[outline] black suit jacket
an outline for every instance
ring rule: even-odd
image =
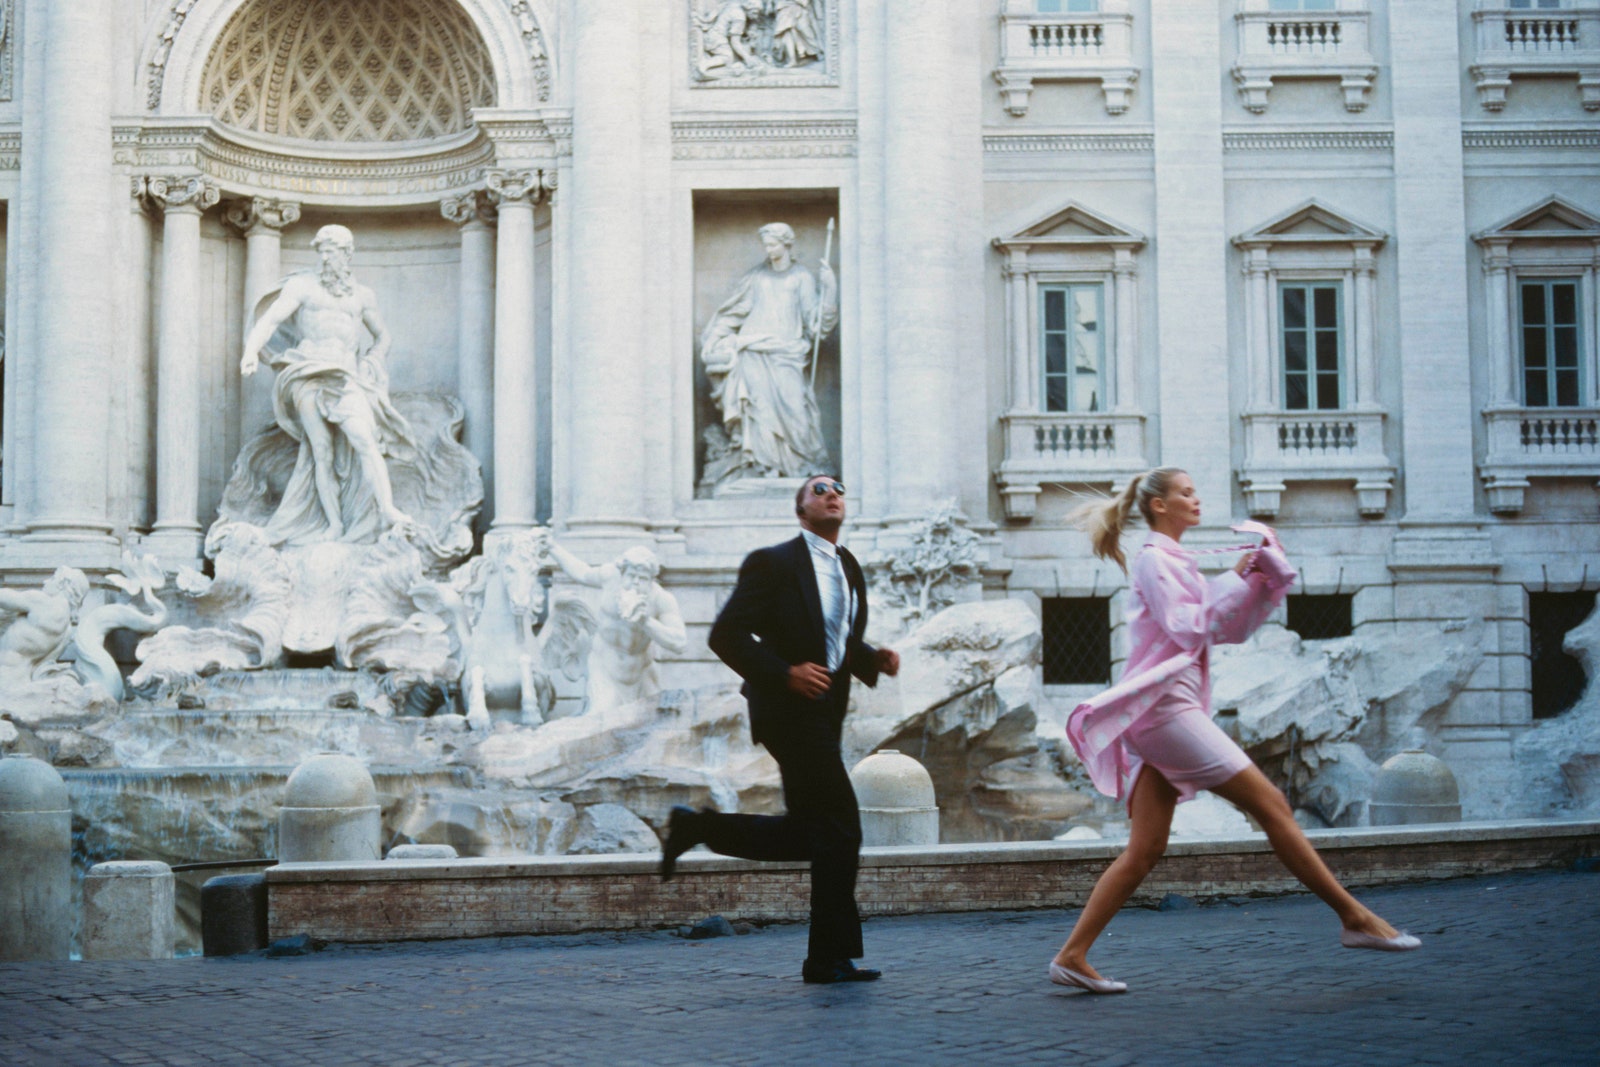
[[[742,563],[737,585],[715,621],[707,641],[711,649],[746,681],[742,690],[748,701],[753,740],[761,743],[807,721],[824,720],[837,732],[847,707],[850,674],[875,687],[878,677],[876,651],[862,639],[867,625],[867,589],[859,563],[842,545],[837,551],[856,602],[856,612],[846,646],[845,670],[825,696],[811,701],[787,689],[788,667],[807,662],[826,665],[826,638],[815,571],[806,539],[799,535],[793,540],[751,552]]]

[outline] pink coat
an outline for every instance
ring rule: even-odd
[[[1259,568],[1242,577],[1230,570],[1206,582],[1191,554],[1164,534],[1151,533],[1132,564],[1128,626],[1131,645],[1121,680],[1114,687],[1078,705],[1068,718],[1067,735],[1097,788],[1107,796],[1126,797],[1139,762],[1125,744],[1124,733],[1165,696],[1170,680],[1198,662],[1202,704],[1209,713],[1209,647],[1218,643],[1240,643],[1249,637],[1286,596],[1295,575],[1286,565],[1270,575]]]

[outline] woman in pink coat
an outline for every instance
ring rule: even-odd
[[[1296,822],[1284,796],[1212,720],[1209,709],[1209,646],[1244,641],[1285,597],[1294,577],[1280,554],[1270,559],[1248,552],[1233,569],[1206,583],[1191,555],[1179,546],[1185,530],[1200,523],[1201,503],[1190,476],[1175,468],[1159,468],[1136,477],[1118,497],[1080,509],[1076,517],[1090,534],[1095,554],[1127,567],[1118,539],[1136,506],[1151,531],[1132,566],[1128,623],[1131,647],[1120,683],[1076,708],[1068,719],[1068,736],[1098,789],[1127,802],[1131,826],[1128,846],[1098,880],[1070,936],[1049,967],[1051,981],[1099,993],[1125,992],[1126,983],[1104,979],[1086,960],[1094,941],[1163,855],[1176,804],[1208,788],[1248,813],[1265,832],[1275,853],[1291,872],[1339,914],[1344,947],[1404,951],[1420,947],[1419,939],[1400,933],[1351,896],[1327,869]]]

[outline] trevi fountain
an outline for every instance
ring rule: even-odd
[[[772,812],[781,804],[776,765],[750,738],[736,681],[704,643],[745,551],[792,535],[791,496],[804,475],[833,471],[852,487],[848,542],[868,567],[874,641],[901,651],[901,676],[852,697],[846,763],[894,749],[931,774],[946,843],[1118,836],[1126,815],[1092,791],[1062,733],[1067,710],[1110,678],[1122,655],[1121,572],[1095,559],[1064,518],[1074,503],[1160,461],[1187,465],[1219,517],[1195,534],[1200,548],[1229,545],[1228,515],[1275,522],[1331,628],[1288,612],[1214,662],[1218,716],[1314,826],[1366,826],[1382,763],[1410,749],[1445,760],[1468,819],[1600,815],[1600,616],[1588,614],[1597,581],[1594,330],[1571,385],[1517,364],[1518,299],[1594,299],[1595,189],[1540,176],[1594,121],[1555,92],[1475,109],[1447,167],[1400,105],[1440,79],[1386,80],[1439,61],[1392,26],[1365,82],[1333,92],[1314,63],[1274,89],[1246,32],[1228,45],[1241,95],[1222,94],[1216,21],[1118,0],[1074,16],[1018,0],[912,7],[861,0],[348,0],[32,0],[0,5],[0,195],[5,201],[4,444],[0,496],[0,750],[50,761],[68,783],[76,866],[125,857],[177,863],[271,859],[286,777],[314,753],[353,755],[372,771],[384,844],[450,844],[463,856],[653,851],[671,804]],[[1501,143],[1478,129],[1499,122],[1525,151],[1492,188],[1461,183]],[[1180,810],[1177,834],[1248,830],[1232,808],[1201,800]],[[1036,44],[1090,25],[1105,54],[1073,65]],[[1205,71],[1206,92],[1179,99],[1139,63]],[[1541,704],[1536,673],[1563,657],[1575,680],[1566,699]],[[179,885],[184,946],[194,948],[202,871]],[[1303,343],[1339,353],[1307,379]]]

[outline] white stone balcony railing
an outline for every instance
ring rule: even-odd
[[[1241,0],[1235,16],[1238,33],[1238,55],[1232,73],[1244,107],[1255,113],[1265,113],[1274,78],[1337,79],[1343,89],[1345,108],[1352,112],[1363,111],[1378,69],[1368,43],[1368,0],[1341,0],[1337,11],[1303,12],[1269,11],[1268,0]]]
[[[1600,111],[1600,1],[1576,0],[1559,9],[1511,9],[1500,0],[1481,0],[1473,15],[1476,37],[1476,57],[1471,69],[1481,105],[1490,112],[1503,110],[1513,75],[1576,76],[1583,109]]]
[[[1499,515],[1520,513],[1531,477],[1600,479],[1600,408],[1538,408],[1500,407],[1485,410],[1488,452],[1480,468],[1491,511]]]
[[[1109,485],[1146,468],[1144,440],[1144,415],[1137,413],[1012,413],[1001,416],[1006,454],[996,477],[1009,519],[1028,519],[1034,515],[1037,497],[1046,483]]]
[[[1132,58],[1132,18],[1128,0],[1102,0],[1100,12],[1037,14],[1034,0],[1002,0],[1000,61],[993,74],[1001,89],[1007,111],[1018,118],[1027,114],[1035,81],[1100,81],[1108,114],[1124,113],[1138,73]]]
[[[1371,409],[1321,412],[1255,412],[1242,416],[1245,429],[1245,462],[1239,474],[1249,513],[1263,518],[1277,515],[1287,483],[1293,481],[1354,482],[1359,514],[1373,518],[1384,515],[1396,470],[1385,453],[1383,442],[1384,413]]]

